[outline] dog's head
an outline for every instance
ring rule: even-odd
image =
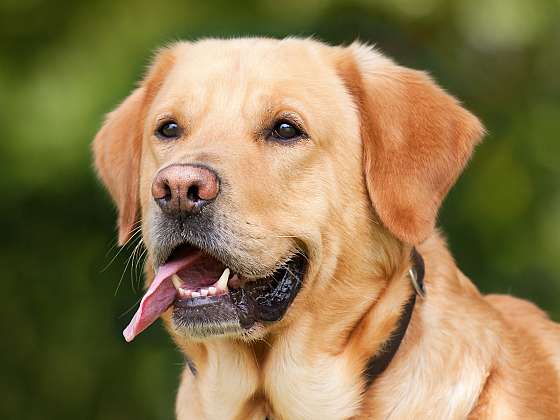
[[[174,333],[197,338],[220,333],[256,338],[298,306],[301,312],[310,301],[304,298],[325,287],[338,269],[366,263],[377,242],[416,245],[433,231],[438,207],[464,166],[483,131],[479,122],[423,73],[400,67],[369,47],[356,44],[346,47],[332,47],[310,40],[239,39],[179,43],[160,52],[142,83],[108,118],[94,141],[95,162],[100,176],[116,202],[119,212],[119,243],[125,243],[139,219],[149,257],[148,290],[124,337],[130,340],[164,312]]]

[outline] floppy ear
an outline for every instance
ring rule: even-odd
[[[95,165],[99,176],[109,191],[118,209],[118,245],[124,245],[130,237],[135,223],[138,217],[140,164],[142,152],[142,139],[145,114],[147,109],[159,90],[165,77],[175,62],[175,45],[158,51],[154,63],[149,69],[139,88],[135,89],[115,110],[108,115],[102,127],[94,139],[93,148]]]
[[[440,205],[466,164],[476,144],[481,140],[484,130],[477,118],[460,106],[457,100],[440,88],[425,73],[398,66],[371,48],[356,43],[347,48],[345,57],[339,61],[339,72],[359,108],[363,151],[363,161],[366,184],[371,201],[382,223],[398,238],[407,243],[416,244],[424,240],[433,230]]]
[[[139,188],[139,169],[141,156],[142,130],[141,118],[145,95],[145,89],[141,87],[133,91],[129,97],[111,113],[107,117],[102,127],[94,139],[93,148],[96,168],[99,176],[109,191],[118,209],[118,245],[123,245],[131,235],[134,224],[137,219]]]

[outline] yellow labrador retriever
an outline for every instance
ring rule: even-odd
[[[438,208],[485,131],[478,120],[423,73],[401,67],[366,44],[334,47],[308,39],[252,39],[179,42],[160,51],[142,83],[107,119],[93,143],[97,171],[118,206],[119,242],[124,244],[139,221],[148,254],[146,292],[124,335],[129,342],[160,317],[187,359],[176,403],[178,419],[559,419],[560,403],[560,328],[533,304],[507,296],[483,296],[456,266],[434,225]]]

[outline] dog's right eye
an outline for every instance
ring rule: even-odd
[[[164,140],[176,139],[176,138],[180,137],[181,133],[181,128],[176,122],[172,121],[167,121],[160,125],[156,131],[156,136]]]

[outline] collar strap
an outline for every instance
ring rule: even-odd
[[[417,295],[424,299],[426,293],[424,283],[425,269],[424,260],[414,247],[411,253],[411,259],[412,265],[408,273],[415,292],[410,297],[404,306],[396,327],[392,332],[389,337],[381,346],[381,350],[375,355],[368,360],[364,373],[365,379],[366,389],[370,387],[374,380],[384,372],[397,352],[403,339],[409,325],[415,305]]]

